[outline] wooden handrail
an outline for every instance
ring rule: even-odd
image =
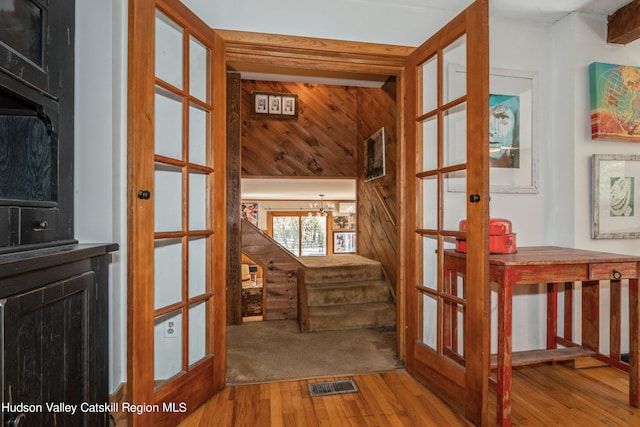
[[[392,211],[383,194],[381,185],[377,185],[374,187],[375,191],[375,192],[378,197],[389,220],[390,220],[394,227],[396,226],[396,218]]]

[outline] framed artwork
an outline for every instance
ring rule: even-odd
[[[254,104],[254,114],[269,114],[269,98],[267,94],[253,94]]]
[[[365,140],[364,155],[364,166],[365,182],[384,176],[386,172],[385,159],[385,129],[382,127],[372,135]]]
[[[640,141],[640,116],[637,112],[637,97],[640,91],[640,67],[638,67],[595,62],[589,65],[590,94],[591,108],[591,129],[592,139],[610,139],[632,141]]]
[[[250,222],[257,227],[258,225],[258,203],[248,202],[241,202],[241,218],[242,218]]]
[[[351,231],[347,232],[333,232],[333,253],[337,254],[352,253],[356,253],[356,233]]]
[[[252,118],[277,119],[297,119],[298,115],[298,99],[297,95],[287,94],[252,92]]]
[[[288,116],[295,116],[297,113],[297,98],[294,96],[282,96],[282,114]]]
[[[490,161],[490,192],[499,193],[538,193],[536,142],[535,130],[538,119],[537,90],[537,74],[532,72],[491,68],[490,74],[489,117],[489,135],[487,135],[487,148]],[[466,126],[455,121],[447,128],[451,141],[446,142],[452,159],[466,158]],[[466,87],[466,68],[452,63],[449,72],[450,99],[463,95]],[[459,179],[449,185],[449,191],[466,191],[466,187]],[[464,114],[461,119],[467,120]]]
[[[593,154],[592,159],[593,182],[592,187],[593,202],[592,227],[592,239],[607,239],[636,238],[640,237],[640,212],[635,210],[635,202],[638,198],[638,191],[640,183],[640,155],[613,155]]]
[[[276,95],[269,95],[269,114],[272,115],[280,115],[282,112],[282,96]]]
[[[332,217],[333,221],[333,230],[339,231],[346,230],[355,230],[355,214],[350,214],[338,215],[334,214]]]

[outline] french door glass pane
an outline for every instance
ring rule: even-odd
[[[438,125],[437,114],[429,118],[422,123],[422,171],[429,171],[437,168],[438,164]]]
[[[458,230],[460,220],[466,218],[466,170],[462,170],[457,172],[444,175],[443,185],[444,189],[443,194],[443,229],[448,230]]]
[[[466,54],[467,56],[466,34],[458,39],[444,49],[443,54],[443,93],[444,91],[443,101],[445,104],[466,94],[467,93],[466,82],[466,78],[460,78],[461,73],[466,77]]]
[[[181,89],[183,84],[182,60],[183,56],[183,31],[177,24],[161,12],[156,11],[155,28],[156,45],[155,52],[155,76],[161,79],[177,88]]]
[[[182,371],[182,310],[176,310],[165,315],[154,318],[154,377],[156,381],[165,380],[173,376]]]
[[[189,72],[190,94],[202,101],[207,101],[207,85],[208,75],[207,70],[208,60],[207,49],[196,39],[190,36],[189,47]]]
[[[203,230],[207,228],[206,225],[207,204],[208,200],[206,188],[207,174],[197,173],[189,173],[189,230]]]
[[[438,264],[437,257],[437,239],[430,237],[423,237],[421,241],[422,245],[421,249],[422,253],[422,273],[421,277],[422,283],[420,283],[421,286],[436,290],[437,288],[437,268]]]
[[[300,256],[300,216],[273,216],[273,238],[285,248],[296,256]]]
[[[210,239],[209,237],[203,237],[199,238],[190,238],[189,243],[188,272],[189,276],[189,290],[188,295],[190,299],[206,292],[206,266],[207,245]]]
[[[157,163],[155,164],[154,185],[154,205],[155,209],[154,228],[156,232],[167,231],[177,231],[182,230],[182,170],[177,167]]]
[[[182,239],[159,239],[154,241],[154,308],[157,309],[182,301]]]
[[[438,315],[437,302],[434,296],[427,294],[422,294],[423,318],[423,331],[422,342],[436,351],[437,348],[437,325]]]
[[[438,182],[435,176],[431,176],[421,180],[420,184],[422,199],[422,224],[418,224],[418,228],[429,229],[437,229],[438,225]]]
[[[327,224],[327,216],[302,216],[302,239],[301,248],[302,256],[323,256],[327,255],[327,250],[326,246],[327,238],[326,232]]]
[[[420,68],[421,75],[420,80],[422,84],[422,96],[421,101],[422,107],[419,111],[420,114],[424,114],[437,108],[438,104],[438,65],[437,56],[434,56],[426,61]]]
[[[167,157],[175,159],[182,159],[183,146],[182,141],[182,102],[180,98],[156,86],[155,94],[154,137],[155,153]]]
[[[206,332],[207,328],[206,324],[207,314],[207,302],[202,302],[189,306],[189,347],[188,358],[189,365],[192,365],[203,358],[206,354]]]
[[[445,301],[443,304],[443,321],[444,329],[443,333],[444,337],[444,341],[443,345],[453,353],[458,356],[453,358],[455,361],[463,363],[462,360],[464,356],[464,306],[452,301]],[[449,353],[445,352],[445,356]]]
[[[207,119],[208,113],[197,106],[192,104],[189,109],[189,162],[200,165],[207,165],[206,153],[207,141]]]
[[[444,166],[447,166],[465,163],[467,150],[466,144],[467,136],[467,131],[466,127],[467,121],[467,115],[466,102],[444,112],[444,121],[443,126],[444,136],[443,140],[444,150]]]

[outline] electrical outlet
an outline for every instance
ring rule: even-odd
[[[175,322],[171,320],[167,320],[169,321],[166,321],[164,325],[165,325],[164,334],[165,338],[175,338],[176,336]]]

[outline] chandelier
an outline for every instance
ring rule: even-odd
[[[331,211],[336,206],[332,203],[324,203],[324,194],[320,194],[320,203],[315,202],[309,203],[309,207],[312,209],[319,209],[315,216],[325,216],[327,215],[327,211]],[[307,214],[312,217],[312,215],[311,211]]]

